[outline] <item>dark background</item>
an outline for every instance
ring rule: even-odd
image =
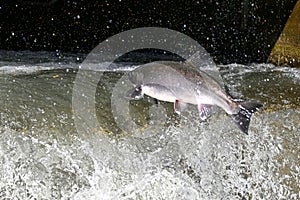
[[[10,1],[0,1],[0,49],[12,50],[53,51],[57,50],[66,52],[81,53],[87,53],[108,37],[126,30],[139,27],[155,26],[169,28],[184,33],[199,42],[213,57],[217,63],[234,63],[266,62],[268,57],[288,18],[297,0],[242,0],[238,1],[228,0],[171,1],[152,1],[148,0],[134,1],[127,1],[123,0],[117,1],[49,0],[38,0],[34,1],[28,0]]]

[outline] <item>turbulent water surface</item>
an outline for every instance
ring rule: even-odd
[[[240,100],[254,99],[263,103],[264,108],[255,114],[252,119],[248,136],[242,133],[222,110],[218,110],[205,122],[200,121],[196,108],[190,105],[181,117],[174,113],[172,104],[160,102],[156,106],[150,98],[129,103],[130,116],[138,128],[130,132],[120,128],[111,107],[116,101],[111,99],[116,84],[126,72],[113,70],[102,74],[95,93],[95,106],[99,129],[82,132],[78,131],[72,105],[72,100],[74,84],[79,67],[84,55],[64,55],[57,52],[15,52],[1,51],[0,72],[0,199],[162,199],[300,199],[300,71],[296,69],[263,64],[240,65],[234,64],[218,66],[231,95]],[[118,64],[129,70],[137,66],[133,62],[125,61]],[[158,112],[165,112],[166,121],[156,117]],[[88,80],[81,85],[90,84]]]

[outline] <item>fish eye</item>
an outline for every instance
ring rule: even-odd
[[[138,87],[137,86],[135,90],[138,92],[142,90],[141,86]]]

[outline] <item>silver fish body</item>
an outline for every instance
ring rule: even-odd
[[[198,106],[200,117],[203,120],[207,118],[213,105],[220,107],[233,118],[234,121],[243,132],[248,133],[248,129],[251,115],[262,105],[256,102],[248,102],[240,104],[236,102],[226,93],[221,85],[209,75],[203,71],[199,70],[195,66],[188,62],[164,61],[156,61],[158,62],[153,62],[142,65],[129,73],[129,80],[135,85],[134,89],[129,91],[126,96],[131,99],[140,99],[145,94],[149,96],[162,101],[173,102],[175,111],[179,114],[184,107],[186,103],[190,104],[194,104]]]

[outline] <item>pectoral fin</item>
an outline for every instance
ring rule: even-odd
[[[201,120],[204,120],[208,118],[209,117],[213,107],[212,105],[204,104],[199,104],[198,107],[198,109]]]
[[[174,109],[177,114],[179,114],[183,111],[184,111],[187,105],[186,103],[182,102],[179,100],[175,100],[174,105]]]
[[[126,98],[132,100],[138,100],[143,98],[144,94],[143,95],[141,86],[137,86],[139,87],[136,87],[126,92],[125,97]]]

